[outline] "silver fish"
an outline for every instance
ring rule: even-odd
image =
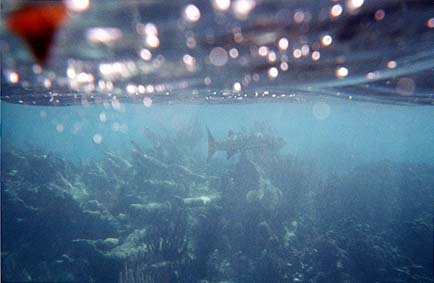
[[[209,161],[216,151],[226,151],[228,160],[235,154],[247,151],[264,150],[278,150],[283,147],[286,143],[282,138],[274,137],[273,136],[258,132],[248,133],[236,133],[230,130],[227,137],[220,141],[216,141],[211,132],[207,127],[208,137],[208,159]]]

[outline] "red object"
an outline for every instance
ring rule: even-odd
[[[7,18],[7,25],[9,30],[17,34],[25,40],[29,46],[36,60],[41,64],[45,64],[48,58],[49,52],[52,45],[55,34],[65,19],[68,11],[62,1],[57,3],[43,4],[30,4],[13,11]]]

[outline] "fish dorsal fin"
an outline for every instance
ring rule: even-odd
[[[231,136],[233,136],[235,133],[231,128],[228,132],[228,137]]]
[[[213,155],[218,149],[217,147],[217,143],[214,138],[209,129],[207,127],[208,139],[208,162]]]
[[[229,160],[233,155],[237,153],[237,151],[235,150],[228,150],[227,153],[227,160]]]

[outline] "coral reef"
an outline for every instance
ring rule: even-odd
[[[203,158],[192,161],[191,151],[182,149],[199,133],[191,132],[179,137],[186,140],[178,146],[172,139],[155,136],[151,148],[143,148],[135,143],[131,143],[130,154],[117,154],[107,151],[101,159],[86,162],[78,166],[55,155],[34,150],[23,151],[12,149],[2,152],[2,198],[1,202],[2,248],[2,280],[16,282],[117,282],[121,283],[186,282],[433,282],[432,262],[433,206],[434,167],[422,164],[400,164],[387,161],[360,165],[348,173],[321,179],[310,164],[277,152],[244,152],[235,163],[225,164],[214,161],[207,165]],[[178,158],[171,158],[169,152],[176,152]]]

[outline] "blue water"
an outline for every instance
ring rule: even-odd
[[[241,105],[157,105],[147,108],[141,105],[124,104],[120,112],[104,106],[74,107],[38,107],[3,104],[2,110],[3,120],[2,134],[5,148],[9,145],[25,148],[30,145],[47,151],[52,151],[72,161],[101,157],[101,153],[105,150],[120,152],[127,151],[131,140],[144,145],[150,145],[142,131],[146,127],[162,135],[174,135],[179,127],[196,127],[205,137],[205,127],[210,128],[217,138],[225,138],[229,129],[238,131],[244,128],[253,128],[255,123],[264,123],[270,126],[275,134],[284,138],[287,143],[284,151],[301,159],[314,158],[325,162],[325,166],[340,167],[342,157],[347,162],[362,162],[388,160],[400,162],[413,162],[434,164],[434,124],[429,122],[434,118],[434,109],[429,106],[403,106],[348,102],[344,102],[334,99],[320,98],[316,101],[300,103],[257,103]],[[328,106],[325,116],[315,116],[314,111],[315,103]],[[206,159],[206,138],[201,141],[201,156]],[[101,144],[96,144],[92,139],[98,133],[102,138]],[[102,112],[107,119],[102,122],[100,118]],[[62,129],[55,129],[60,124]]]
[[[434,109],[429,106],[378,104],[319,98],[309,102],[287,103],[261,103],[212,105],[200,104],[154,104],[150,107],[125,103],[115,110],[110,106],[80,106],[58,107],[31,106],[2,103],[2,273],[6,282],[327,282],[414,282],[432,282],[432,214],[434,174]],[[218,142],[224,140],[230,130],[237,133],[264,132],[271,138],[282,137],[287,144],[281,149],[267,151],[246,149],[227,160],[224,152],[219,152],[207,161],[208,140],[206,134],[207,126]]]

